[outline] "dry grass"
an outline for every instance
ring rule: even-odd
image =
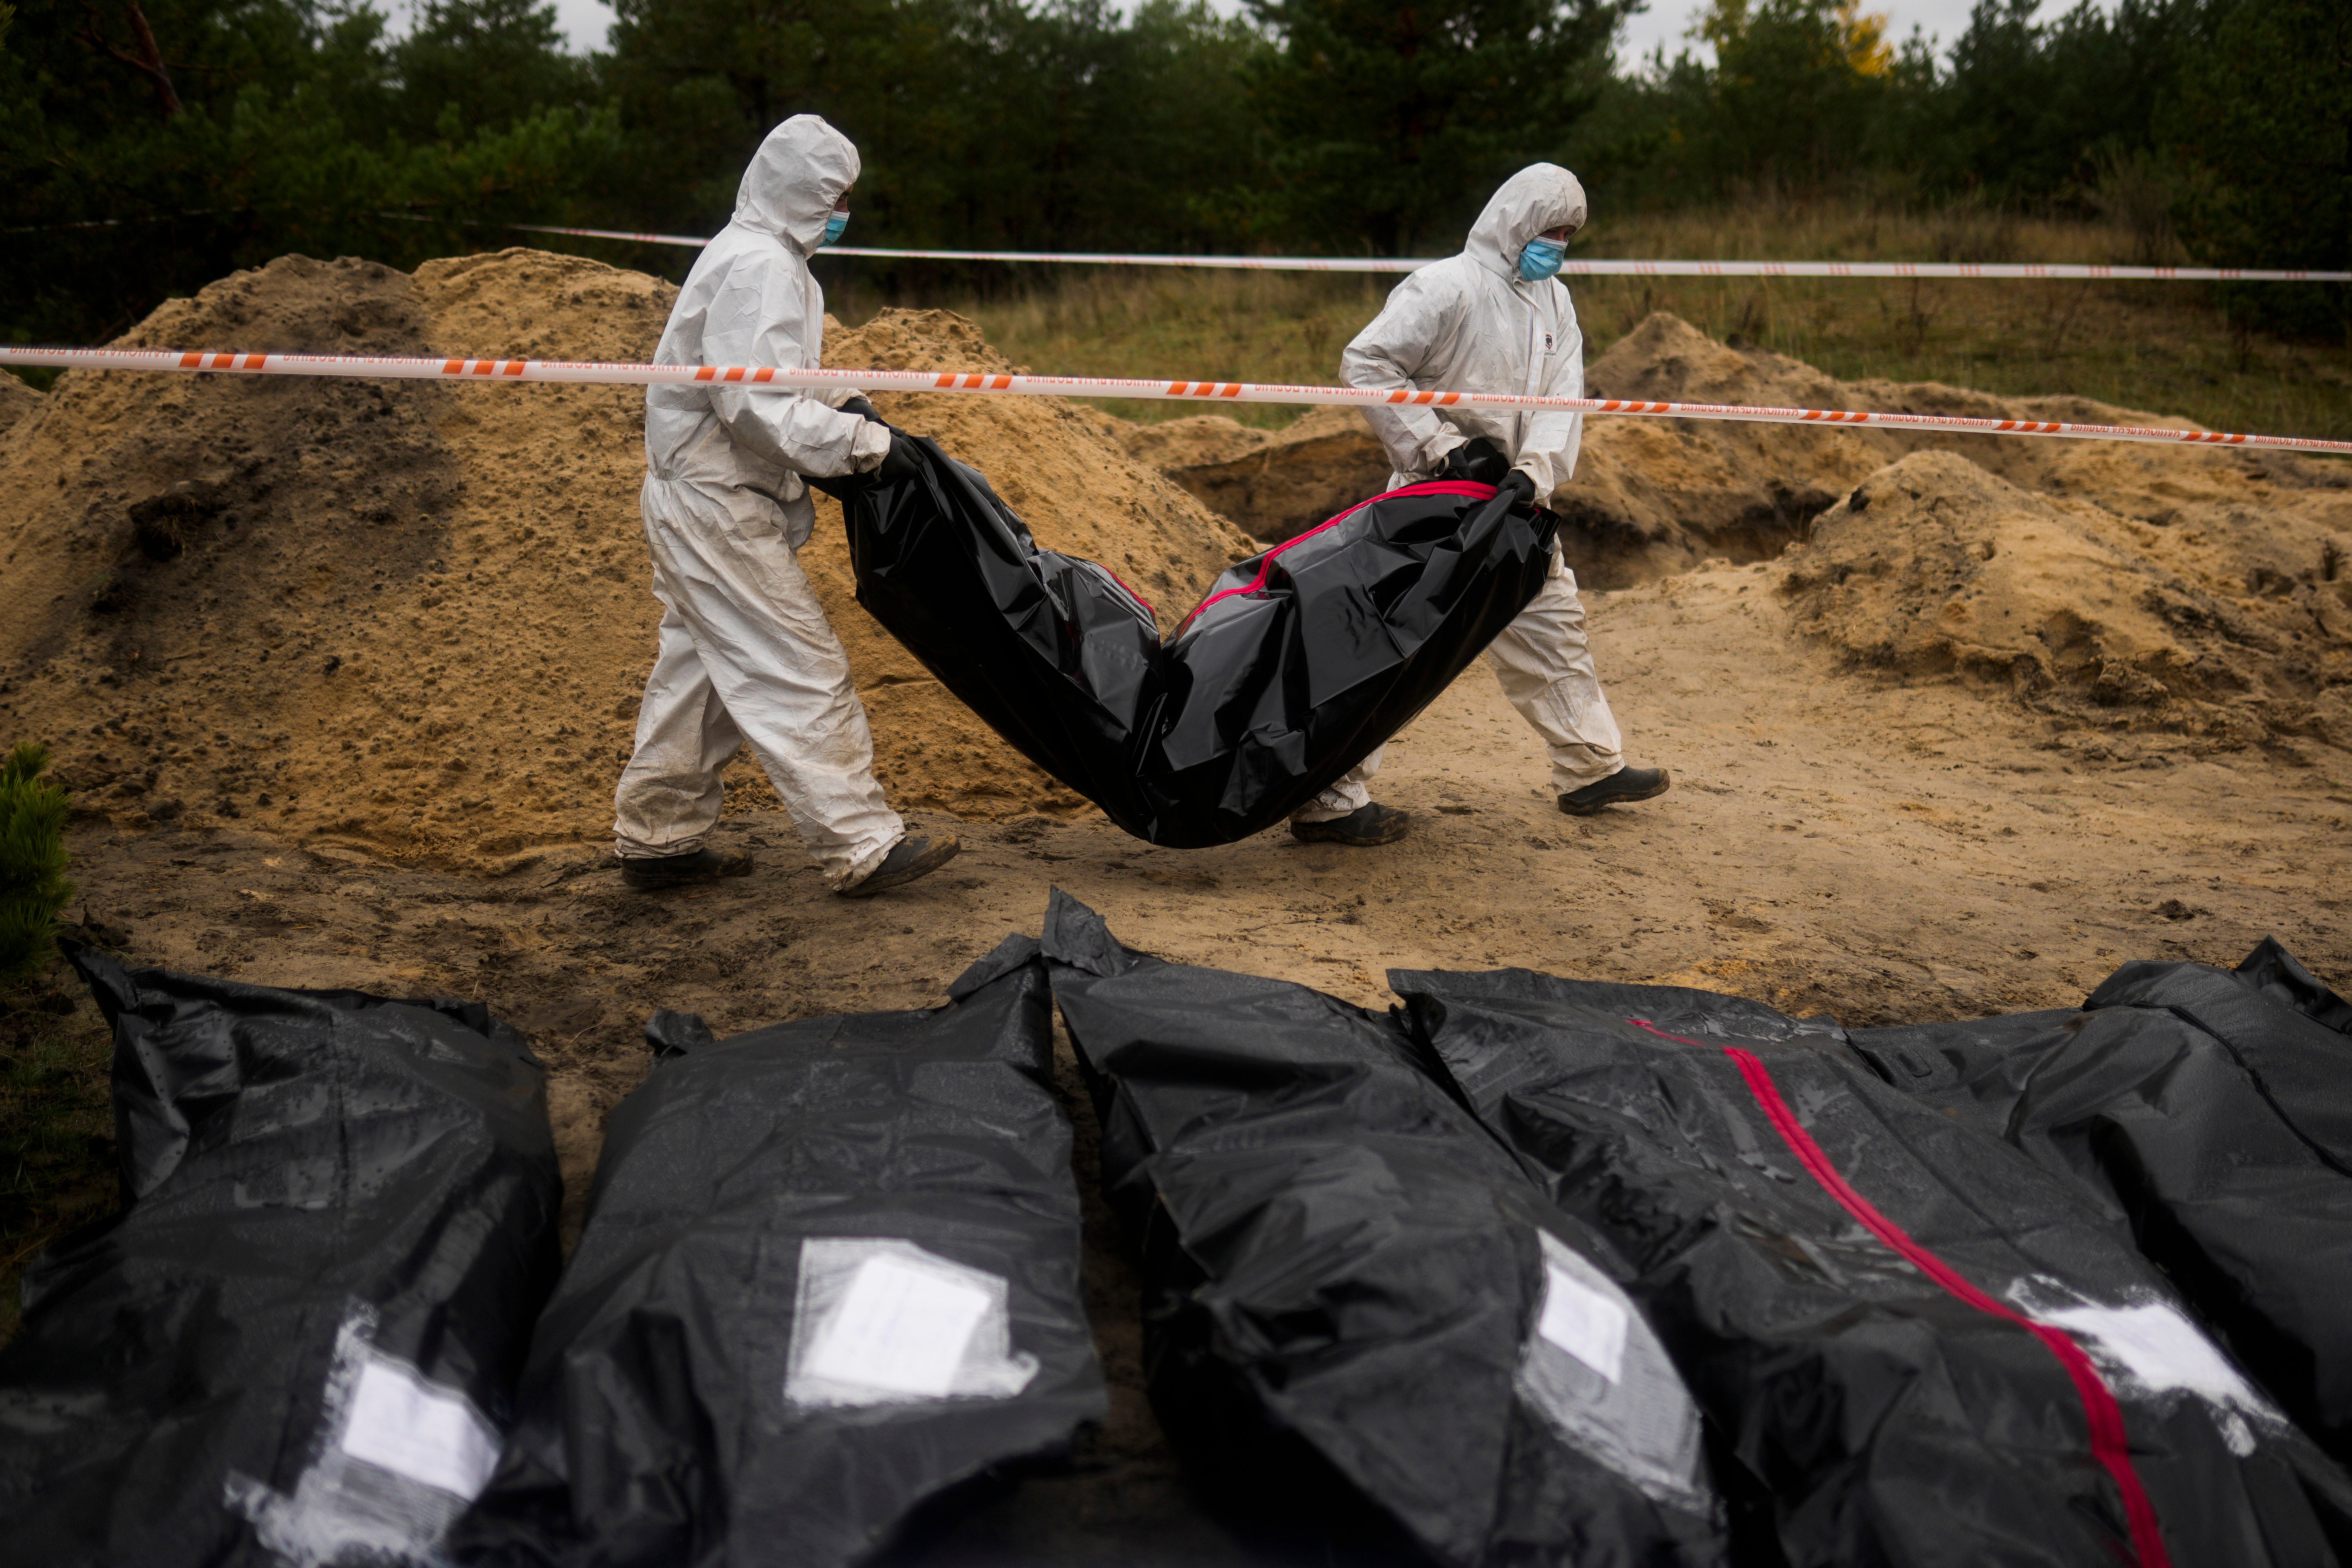
[[[1944,382],[2008,395],[2074,394],[2143,411],[2187,416],[2212,427],[2352,439],[2352,345],[2285,342],[2233,331],[2202,286],[2189,283],[1582,279],[1572,283],[1592,356],[1655,309],[1675,311],[1713,334],[1804,359],[1840,377]],[[1054,373],[1330,383],[1343,345],[1377,310],[1391,278],[1073,268],[1063,279],[1024,296],[959,304],[1018,363]],[[2105,262],[2147,260],[2148,242],[2118,225],[2028,219],[1971,207],[1911,216],[1861,206],[1764,205],[1596,221],[1579,240],[1578,254],[1591,257]],[[1195,411],[1181,403],[1109,404],[1121,416],[1150,421]],[[1226,409],[1241,419],[1277,426],[1295,416],[1279,406]]]
[[[1336,379],[1341,348],[1377,310],[1394,278],[1114,268],[1072,268],[1066,282],[1008,300],[973,301],[954,307],[977,320],[990,341],[1032,369],[1067,374],[1327,384]],[[1103,405],[1125,417],[1149,422],[1199,412],[1181,404],[1106,399]],[[1276,427],[1288,423],[1299,411],[1279,405],[1221,408],[1246,423]]]

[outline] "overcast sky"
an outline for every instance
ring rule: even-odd
[[[595,0],[556,0],[559,20],[574,51],[592,52],[604,47],[606,31],[614,18],[611,7]]]
[[[1628,64],[1645,58],[1662,44],[1670,58],[1685,46],[1709,54],[1696,44],[1685,45],[1684,36],[1706,7],[1706,0],[1652,0],[1648,10],[1633,17],[1620,40],[1619,60]],[[1937,53],[1946,53],[1967,26],[1972,0],[1863,0],[1864,13],[1882,13],[1889,16],[1888,39],[1897,44],[1909,37],[1915,27],[1937,41]],[[2046,16],[2066,7],[2045,1],[2041,13]],[[566,0],[568,4],[583,5],[587,0]]]
[[[1907,37],[1915,27],[1939,40],[1939,52],[1948,48],[1966,27],[1971,0],[1865,0],[1865,10],[1884,12],[1890,16],[1889,37],[1898,41]],[[1670,57],[1683,46],[1683,37],[1706,0],[1651,0],[1650,9],[1633,18],[1621,42],[1620,58],[1629,63],[1646,57],[1662,44]],[[586,51],[603,47],[614,12],[599,0],[556,0],[559,18],[574,49]],[[1232,15],[1241,9],[1240,0],[1211,0],[1217,10]],[[408,9],[404,0],[388,0],[397,26]],[[2045,0],[2042,13],[2046,17],[2064,8],[2063,0]]]

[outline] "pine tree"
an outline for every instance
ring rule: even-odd
[[[2196,258],[2209,265],[2331,270],[2352,268],[2352,10],[2340,0],[2238,0],[2221,12],[2209,47],[2186,56],[2178,90],[2160,117],[2177,154],[2206,176],[2180,204],[2183,235]],[[2269,331],[2326,338],[2352,333],[2352,290],[2340,284],[2237,284],[2217,289],[2233,319]]]
[[[1281,148],[1271,159],[1293,208],[1292,222],[1318,251],[1399,254],[1454,248],[1496,183],[1529,163],[1559,157],[1573,124],[1592,108],[1609,77],[1611,42],[1633,0],[1250,0],[1249,11],[1280,45],[1254,74],[1255,103]]]

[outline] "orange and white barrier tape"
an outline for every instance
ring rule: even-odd
[[[2232,447],[2352,455],[2352,441],[1941,415],[1451,392],[1002,374],[672,365],[607,363],[108,349],[0,349],[0,366],[439,381],[662,385],[727,384],[797,391],[841,390],[1097,397],[1305,405],[1416,405],[1517,413],[1558,412],[1799,425],[1832,425],[1974,434],[2117,440],[2165,445]]]
[[[1562,276],[1912,278],[2347,282],[2352,272],[2055,264],[2035,264],[1724,260],[1626,260],[1571,259],[1562,263]],[[1407,273],[1442,258],[1207,256],[1159,253],[1031,252],[827,246],[814,253],[819,257],[853,257],[1014,263],[1055,263],[1359,273]],[[535,225],[509,225],[520,231],[692,247],[709,245],[708,238],[665,234]]]

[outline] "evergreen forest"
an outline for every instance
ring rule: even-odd
[[[96,342],[123,330],[164,298],[285,252],[366,256],[394,264],[516,242],[515,222],[709,233],[726,220],[742,163],[769,126],[797,111],[822,112],[861,145],[854,239],[887,246],[1424,255],[1448,252],[1498,178],[1538,158],[1575,168],[1601,210],[1625,213],[1822,199],[1915,212],[1962,205],[2044,216],[2098,216],[2132,237],[2133,260],[2323,268],[2352,268],[2352,7],[2340,0],[2126,0],[2042,16],[2031,0],[1981,0],[1958,39],[1899,38],[1853,0],[1714,0],[1689,47],[1621,65],[1613,44],[1635,0],[1249,0],[1239,16],[1171,0],[621,0],[605,50],[569,53],[551,7],[526,0],[427,0],[404,30],[373,7],[320,0],[18,0],[0,15],[0,340]],[[2271,331],[2341,341],[2352,289],[2248,289],[2240,306]],[[678,277],[693,253],[642,248],[626,259]]]

